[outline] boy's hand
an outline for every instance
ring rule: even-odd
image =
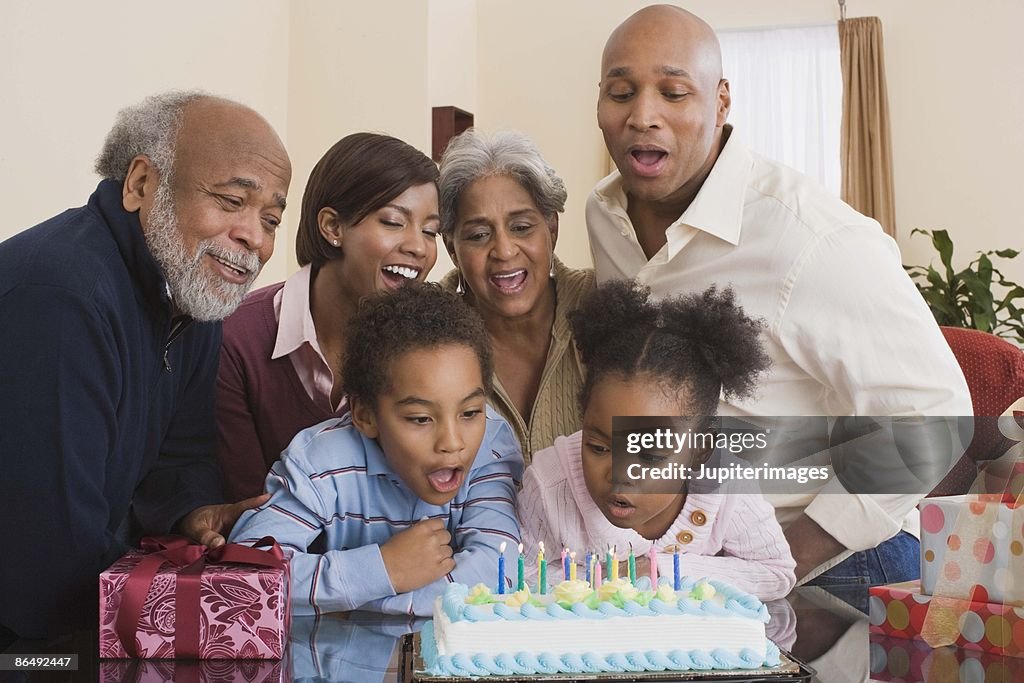
[[[379,548],[389,577],[396,593],[403,593],[420,588],[442,577],[454,569],[453,551],[450,544],[451,536],[440,519],[428,519],[394,535]]]

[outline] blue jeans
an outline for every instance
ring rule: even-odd
[[[920,578],[920,542],[904,530],[872,549],[857,552],[806,584],[822,587],[862,611],[867,613],[867,587],[911,580]]]

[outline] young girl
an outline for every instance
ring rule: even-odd
[[[438,285],[412,284],[366,302],[350,322],[343,376],[352,412],[300,432],[273,466],[265,483],[271,498],[266,505],[242,515],[232,534],[232,541],[251,542],[268,535],[296,551],[291,560],[292,600],[297,615],[358,609],[430,616],[434,600],[452,580],[471,585],[494,582],[500,545],[516,546],[520,538],[514,510],[515,490],[523,469],[517,440],[507,423],[486,407],[492,373],[491,352],[480,316]],[[309,545],[323,533],[327,550],[321,554],[309,553]]]
[[[649,289],[628,281],[612,281],[596,289],[571,318],[575,339],[587,371],[580,399],[583,416],[583,431],[556,440],[555,445],[536,454],[525,476],[518,504],[527,557],[534,557],[540,541],[555,566],[548,570],[549,580],[560,580],[559,556],[562,548],[574,549],[581,564],[588,551],[599,553],[601,560],[612,545],[620,561],[632,550],[638,559],[638,575],[648,574],[647,553],[654,547],[660,576],[673,576],[673,552],[680,551],[682,574],[720,579],[769,601],[787,594],[795,584],[794,561],[771,506],[757,492],[723,496],[733,490],[727,485],[713,494],[677,486],[672,493],[640,493],[641,484],[612,473],[612,416],[714,416],[720,394],[740,397],[749,395],[769,362],[758,338],[760,326],[737,307],[731,290],[652,301]],[[683,453],[681,464],[697,469],[710,453]],[[658,467],[675,462],[670,455]]]

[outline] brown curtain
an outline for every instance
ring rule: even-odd
[[[844,90],[841,141],[842,199],[859,211],[877,220],[889,235],[896,235],[890,123],[884,63],[884,53],[881,22],[876,16],[843,20],[838,24]]]

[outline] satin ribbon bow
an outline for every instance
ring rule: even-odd
[[[179,536],[144,537],[139,543],[146,554],[129,573],[115,621],[115,631],[122,645],[130,657],[139,658],[135,639],[147,595],[158,572],[166,563],[178,569],[175,585],[175,628],[174,641],[176,658],[200,658],[200,597],[201,575],[208,564],[233,563],[280,569],[285,569],[284,553],[273,537],[264,537],[252,546],[227,544],[211,549]],[[268,547],[270,551],[256,550],[261,547]]]

